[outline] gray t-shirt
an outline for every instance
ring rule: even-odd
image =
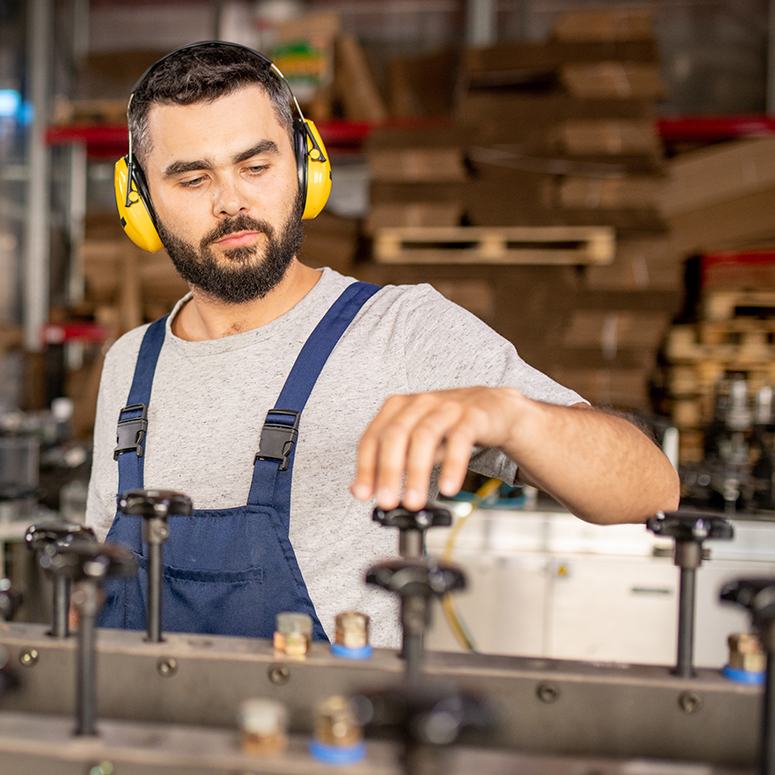
[[[398,534],[371,521],[372,503],[360,503],[347,490],[355,475],[357,442],[388,396],[477,385],[512,386],[531,398],[562,405],[580,402],[582,398],[521,361],[512,345],[471,314],[445,299],[429,285],[387,286],[368,300],[331,354],[313,390],[301,418],[293,473],[290,536],[303,577],[324,629],[332,637],[336,612],[358,609],[371,615],[373,644],[394,647],[400,643],[396,603],[391,594],[364,584],[365,571],[373,564],[397,555]],[[297,305],[276,320],[252,330],[217,340],[190,342],[173,335],[169,320],[156,371],[148,414],[148,431],[145,447],[145,486],[177,490],[190,496],[196,509],[223,509],[246,504],[259,436],[267,411],[272,408],[304,342],[336,298],[354,279],[325,268],[318,283]],[[96,415],[93,468],[87,503],[87,521],[103,540],[114,518],[118,483],[117,463],[113,460],[118,414],[126,404],[145,325],[122,336],[106,355]],[[516,465],[497,450],[482,450],[472,458],[471,469],[509,481],[515,480]],[[173,315],[191,298],[187,296],[176,305]]]

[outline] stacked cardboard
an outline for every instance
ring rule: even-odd
[[[463,216],[463,200],[468,174],[465,163],[462,138],[458,129],[441,126],[427,128],[378,129],[371,134],[366,145],[366,158],[370,173],[370,208],[365,227],[372,234],[378,228],[408,226],[458,226]]]
[[[749,247],[775,240],[775,137],[758,137],[729,142],[684,154],[672,161],[668,168],[668,181],[660,201],[661,211],[669,226],[672,249],[687,255]]]
[[[607,225],[617,229],[617,250],[611,265],[585,267],[563,284],[557,301],[535,311],[534,325],[514,322],[514,342],[533,363],[595,403],[640,411],[651,410],[651,381],[661,341],[681,303],[683,280],[682,257],[670,246],[667,224],[658,207],[666,184],[663,149],[655,128],[654,103],[665,96],[653,31],[654,11],[639,9],[630,11],[578,12],[558,15],[551,40],[544,43],[505,44],[469,52],[463,64],[458,118],[465,130],[472,181],[465,189],[465,217],[471,225]],[[521,335],[534,337],[525,347]]]

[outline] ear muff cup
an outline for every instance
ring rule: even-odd
[[[317,129],[312,121],[298,119],[294,122],[297,159],[297,166],[299,170],[300,188],[305,194],[305,204],[302,219],[313,219],[321,212],[329,197],[332,183],[331,166],[323,141]],[[304,187],[301,181],[303,167]],[[296,128],[297,123],[301,125],[301,129]]]
[[[298,118],[293,121],[294,151],[296,159],[299,188],[304,198],[303,219],[311,219],[317,216],[323,208],[329,196],[331,188],[331,167],[320,135],[313,122]]]
[[[155,216],[143,172],[135,160],[132,166],[132,180],[128,181],[128,168],[127,157],[123,157],[116,162],[114,173],[114,186],[119,216],[122,227],[131,240],[142,249],[151,252],[157,252],[163,248],[155,223]],[[127,206],[127,190],[129,186],[129,206]]]

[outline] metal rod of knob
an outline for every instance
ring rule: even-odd
[[[163,544],[148,544],[148,589],[147,632],[148,642],[162,642],[161,627],[162,589]]]
[[[408,558],[420,558],[424,556],[425,552],[424,531],[413,529],[401,529],[399,535],[399,555]]]
[[[424,653],[424,638],[428,617],[428,608],[430,601],[421,595],[409,595],[401,598],[402,641],[401,657],[405,660],[405,670],[407,677],[416,675],[420,672]]]
[[[147,580],[148,590],[148,600],[146,618],[147,638],[149,642],[162,642],[162,598],[163,576],[163,546],[169,536],[169,527],[165,517],[144,517],[144,539],[147,543],[148,555]]]
[[[96,735],[96,627],[96,616],[98,608],[98,591],[96,581],[84,580],[77,583],[73,600],[79,611],[80,619],[78,634],[76,676],[76,727],[75,734],[81,736],[92,736]]]
[[[53,589],[52,626],[50,634],[54,637],[61,639],[69,637],[70,581],[61,575],[57,575],[53,578],[52,585]]]
[[[696,569],[682,567],[680,571],[677,658],[675,674],[680,677],[687,678],[695,676],[693,665],[696,584]]]
[[[696,579],[696,570],[702,563],[703,551],[701,542],[694,540],[683,540],[677,539],[675,546],[675,563],[680,569],[679,592],[677,661],[675,671],[676,675],[685,678],[695,677],[693,664],[695,619]]]

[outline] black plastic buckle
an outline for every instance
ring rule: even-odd
[[[259,450],[254,460],[275,460],[280,461],[279,471],[285,471],[288,467],[290,454],[295,444],[298,434],[299,412],[292,410],[285,410],[273,409],[267,414],[267,418],[271,415],[284,415],[293,417],[293,425],[271,422],[267,419],[262,428],[259,445]]]
[[[121,453],[134,450],[139,458],[143,456],[143,443],[147,427],[147,405],[143,404],[127,405],[120,411],[117,427],[117,445],[114,451],[114,460],[117,460]],[[140,417],[122,419],[122,415],[126,412],[136,412],[141,411]]]

